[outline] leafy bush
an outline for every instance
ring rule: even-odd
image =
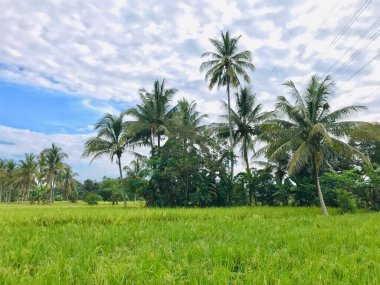
[[[102,199],[101,196],[97,195],[98,194],[88,193],[85,198],[84,201],[88,203],[90,205],[97,205],[99,201],[103,200]]]
[[[338,190],[337,191],[337,200],[341,214],[342,213],[354,212],[357,209],[357,205],[352,193],[345,190],[340,189]]]
[[[31,189],[30,196],[30,203],[33,204],[36,202],[40,203],[41,200],[45,201],[47,194],[49,190],[47,186],[46,186],[38,185],[40,186],[35,186]]]
[[[54,200],[57,201],[63,201],[64,199],[62,195],[61,194],[57,194],[59,195],[56,195]]]

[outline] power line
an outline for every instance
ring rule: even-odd
[[[373,62],[380,54],[380,49],[377,54],[372,58],[358,70],[347,80],[345,82],[349,81],[357,75]]]
[[[324,76],[325,76],[331,72],[336,66],[336,65],[340,63],[340,61],[344,59],[345,55],[346,55],[354,50],[354,48],[359,42],[362,38],[363,37],[365,36],[371,31],[375,28],[380,21],[380,16],[368,29],[365,33],[365,34],[360,37],[351,47],[340,59],[336,60],[335,61],[328,69],[324,74]]]
[[[297,60],[304,52],[308,47],[314,38],[319,37],[322,31],[322,27],[326,22],[335,12],[338,6],[337,7],[338,0],[336,0],[331,7],[326,15],[318,26],[313,35],[306,44],[304,49],[299,51],[296,57]],[[283,82],[288,73],[289,72],[284,71],[281,76]],[[292,70],[293,66],[294,68],[295,63],[293,63],[290,67],[289,69]],[[291,43],[293,43],[295,38],[294,37]],[[288,45],[288,46],[289,47],[291,44]]]
[[[347,79],[342,82],[339,87],[342,88],[352,79],[360,73],[374,61],[380,54],[380,50],[378,50],[376,55],[373,57],[367,62],[359,69],[355,72]]]
[[[338,34],[337,34],[333,40],[329,45],[318,57],[316,62],[311,66],[306,73],[307,74],[317,66],[325,56],[331,48],[335,46],[335,45],[338,41],[347,31],[352,25],[359,17],[372,1],[373,0],[366,0],[366,1],[356,12],[353,16]]]
[[[334,77],[337,74],[344,69],[345,66],[350,63],[360,55],[362,51],[363,51],[367,48],[369,44],[375,40],[380,34],[380,29],[378,29],[372,37],[359,49],[346,61],[334,72],[332,76]]]

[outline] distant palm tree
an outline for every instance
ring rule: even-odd
[[[5,201],[6,202],[10,203],[12,199],[13,194],[15,194],[15,188],[16,184],[15,182],[17,170],[17,163],[13,160],[8,160],[6,163],[5,167],[6,181],[7,191]]]
[[[168,126],[170,118],[173,114],[173,110],[169,104],[177,90],[172,88],[166,89],[164,80],[160,83],[157,79],[154,83],[154,87],[152,91],[148,92],[144,89],[140,89],[140,96],[143,103],[135,105],[137,106],[126,111],[126,115],[130,115],[137,120],[129,122],[129,128],[130,134],[133,140],[140,141],[144,144],[149,144],[153,155],[155,144],[155,138],[157,138],[157,143],[158,149],[160,148],[161,138],[162,135],[168,132]]]
[[[19,170],[18,180],[19,180],[20,187],[22,190],[21,196],[21,200],[27,201],[29,198],[29,193],[30,195],[31,188],[36,182],[36,178],[38,170],[38,162],[35,155],[32,153],[28,154],[25,154],[25,158],[24,159],[20,161]]]
[[[311,166],[312,171],[319,198],[322,211],[324,215],[329,215],[325,205],[319,181],[319,171],[324,159],[324,150],[329,149],[336,152],[350,155],[359,158],[370,166],[370,160],[362,153],[341,139],[349,138],[354,135],[364,138],[375,138],[379,141],[380,137],[378,128],[371,123],[358,121],[341,121],[342,118],[356,111],[365,109],[365,106],[350,106],[339,109],[335,111],[330,111],[329,99],[333,93],[334,83],[328,75],[323,81],[315,74],[311,79],[304,94],[301,95],[292,81],[285,83],[295,101],[294,103],[289,102],[285,97],[280,96],[276,105],[276,109],[285,115],[285,119],[273,119],[267,127],[268,131],[265,137],[269,143],[267,147],[267,155],[269,161],[275,161],[284,157],[290,152],[291,156],[288,163],[288,173],[291,174],[309,165]]]
[[[176,133],[180,133],[184,140],[189,140],[193,142],[200,142],[197,140],[200,129],[201,131],[205,126],[201,124],[202,120],[209,116],[206,114],[201,114],[197,109],[197,104],[194,100],[190,102],[183,97],[178,103],[175,108],[175,114],[173,118],[174,128],[176,129]]]
[[[49,188],[49,203],[54,203],[54,194],[53,190],[56,185],[58,176],[63,167],[63,159],[69,157],[61,148],[57,146],[53,143],[51,148],[46,148],[42,151],[41,156],[43,163],[44,167],[46,167],[45,171],[46,175],[46,182]]]
[[[61,173],[60,178],[60,183],[62,188],[64,192],[65,200],[69,200],[69,196],[73,191],[77,183],[76,179],[75,181],[75,176],[79,175],[78,174],[74,172],[70,166],[65,164]]]
[[[240,85],[239,77],[242,77],[245,82],[250,83],[250,78],[246,70],[254,70],[254,65],[252,64],[251,53],[249,50],[238,52],[238,42],[241,36],[231,38],[228,31],[224,34],[222,30],[221,35],[221,40],[211,39],[210,40],[215,50],[214,52],[206,52],[201,56],[210,58],[210,60],[203,62],[200,67],[201,72],[206,71],[205,79],[209,82],[209,89],[211,90],[216,84],[217,88],[226,85],[228,110],[231,110],[230,87],[236,87]],[[229,138],[230,142],[231,168],[231,180],[233,176],[233,131],[232,120],[229,118],[229,130],[230,134]]]
[[[143,178],[147,177],[148,173],[148,169],[144,160],[144,159],[137,157],[136,159],[131,161],[129,166],[124,167],[124,169],[126,172],[126,176],[129,178],[136,179]]]
[[[222,116],[228,119],[230,116],[233,128],[233,132],[234,146],[240,144],[240,152],[246,167],[246,173],[250,175],[249,151],[253,151],[255,154],[255,145],[262,131],[262,125],[269,119],[274,118],[274,112],[262,112],[263,107],[261,103],[256,105],[256,97],[249,88],[241,88],[236,94],[237,99],[236,104],[236,111],[232,108],[228,110],[228,104],[224,103],[229,115]]]
[[[109,156],[112,163],[115,156],[116,156],[119,170],[120,180],[120,185],[123,197],[124,206],[126,206],[126,196],[123,178],[121,160],[122,155],[125,151],[129,140],[127,128],[127,122],[124,121],[124,115],[122,112],[119,116],[107,114],[95,125],[95,128],[98,132],[97,136],[89,139],[85,144],[85,150],[82,156],[87,157],[93,155],[91,162],[96,158],[105,155]]]
[[[0,196],[0,203],[1,201],[8,202],[8,204],[11,200],[12,194],[14,191],[16,174],[18,169],[17,170],[17,165],[15,161],[13,160],[0,160],[0,185],[1,189]]]

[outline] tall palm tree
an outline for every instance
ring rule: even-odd
[[[329,215],[325,205],[319,181],[319,171],[325,158],[324,153],[325,149],[353,156],[358,158],[370,165],[369,159],[361,152],[348,144],[344,140],[353,136],[360,136],[363,138],[373,138],[379,140],[380,136],[378,128],[373,124],[367,122],[357,121],[341,121],[344,117],[357,111],[367,109],[363,106],[349,106],[333,111],[330,110],[329,100],[334,91],[334,84],[329,76],[322,80],[315,74],[311,79],[304,94],[301,95],[291,80],[283,85],[288,86],[291,96],[295,99],[293,104],[281,95],[276,105],[276,109],[284,114],[285,119],[273,119],[268,126],[268,132],[265,136],[268,142],[267,151],[268,161],[274,161],[292,153],[288,162],[288,169],[289,175],[307,166],[311,166],[312,173],[318,193],[321,208],[324,215]]]
[[[123,196],[123,202],[126,207],[126,196],[123,177],[122,170],[121,159],[122,155],[125,151],[129,140],[127,128],[127,122],[124,121],[124,113],[119,114],[121,115],[115,116],[117,115],[106,114],[95,126],[95,130],[98,130],[97,136],[90,138],[85,144],[85,149],[82,156],[87,157],[93,155],[91,162],[96,158],[105,155],[109,156],[112,163],[115,156],[116,156],[118,166],[119,170],[121,191]]]
[[[171,108],[169,104],[177,90],[173,88],[165,88],[165,80],[160,83],[157,79],[154,83],[154,87],[152,91],[148,92],[144,89],[140,89],[140,97],[142,101],[142,104],[137,104],[137,106],[126,111],[126,115],[130,115],[136,119],[136,121],[129,122],[129,130],[132,138],[141,142],[144,144],[149,144],[153,153],[155,145],[155,138],[157,138],[157,143],[158,149],[160,148],[161,138],[162,135],[168,132],[168,127],[169,121],[173,114],[173,108]]]
[[[49,203],[54,203],[54,194],[53,190],[56,185],[58,176],[63,167],[63,159],[69,157],[61,148],[57,146],[53,143],[51,148],[45,148],[41,153],[41,157],[43,164],[45,168],[46,178],[46,182],[49,188]]]
[[[231,108],[228,110],[229,105],[224,102],[225,107],[228,111],[228,115],[222,116],[232,119],[234,146],[240,144],[240,152],[246,167],[246,173],[250,175],[249,151],[253,151],[255,154],[255,145],[262,131],[263,124],[269,119],[274,117],[274,112],[262,112],[263,107],[261,103],[256,105],[256,96],[252,93],[251,89],[246,87],[240,89],[236,94],[237,101],[236,102],[236,111]]]
[[[36,183],[36,179],[38,168],[38,163],[36,157],[33,153],[29,153],[31,154],[25,154],[25,158],[24,159],[20,161],[19,170],[19,182],[21,190],[21,200],[27,201],[29,198],[30,191],[32,186]]]
[[[211,90],[216,85],[217,87],[226,86],[228,109],[229,111],[231,108],[230,91],[230,87],[236,87],[240,85],[240,81],[239,77],[242,77],[245,82],[250,83],[250,78],[246,70],[254,70],[254,65],[252,64],[251,53],[249,50],[238,52],[238,42],[241,36],[235,37],[231,37],[228,31],[224,34],[222,30],[221,35],[221,40],[213,39],[209,39],[213,46],[215,51],[203,53],[202,57],[206,57],[210,59],[201,64],[200,69],[201,73],[207,69],[205,77],[206,81],[209,81],[209,89]],[[233,133],[232,120],[229,118],[229,128],[230,134],[229,138],[230,142],[231,164],[231,180],[233,176]]]

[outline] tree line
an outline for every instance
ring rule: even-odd
[[[335,109],[330,104],[334,91],[334,82],[330,76],[321,79],[318,75],[312,76],[304,91],[300,92],[291,80],[283,84],[290,95],[278,97],[273,111],[264,111],[264,106],[258,102],[255,94],[249,86],[250,80],[248,72],[254,70],[250,51],[239,51],[239,37],[231,37],[229,33],[221,33],[221,39],[210,39],[213,50],[202,55],[206,59],[199,68],[204,73],[209,89],[225,87],[227,100],[223,102],[224,112],[219,121],[205,124],[208,115],[201,112],[196,102],[183,99],[173,102],[177,89],[167,87],[165,81],[156,80],[151,90],[143,89],[139,90],[140,102],[136,106],[118,114],[106,114],[94,125],[97,135],[89,139],[85,144],[83,156],[95,159],[101,156],[107,156],[116,163],[119,176],[118,180],[106,178],[95,187],[89,187],[91,180],[77,186],[72,197],[84,199],[88,195],[98,195],[114,204],[122,199],[125,206],[128,199],[143,199],[148,206],[171,207],[250,205],[293,205],[297,206],[320,205],[324,215],[328,215],[327,206],[338,206],[346,210],[361,207],[369,209],[379,209],[380,184],[378,163],[379,155],[380,128],[378,124],[344,119],[361,110],[366,110],[366,106],[351,106]],[[47,186],[48,200],[53,202],[54,190],[61,182],[62,159],[67,156],[60,150],[56,152],[51,164],[40,173],[46,173],[37,184]],[[18,197],[28,198],[24,193],[30,193],[30,183],[19,188]],[[149,147],[149,156],[144,156],[133,151],[139,146]],[[135,158],[129,166],[122,166],[122,157],[128,155]],[[234,167],[239,159],[246,170],[235,175]],[[39,158],[47,157],[48,150],[44,150]],[[69,199],[69,190],[64,190],[64,198]]]
[[[240,37],[231,37],[229,33],[221,33],[221,39],[209,39],[214,49],[201,55],[207,59],[200,67],[210,88],[225,87],[227,100],[224,104],[226,114],[222,116],[223,121],[206,125],[202,124],[207,115],[199,112],[196,102],[183,99],[173,105],[173,96],[177,93],[177,89],[165,87],[165,81],[155,81],[152,90],[141,89],[139,93],[142,102],[118,115],[107,114],[95,125],[98,135],[86,141],[84,156],[95,158],[102,155],[108,155],[112,161],[115,157],[119,171],[124,203],[126,203],[126,193],[122,171],[121,158],[126,151],[132,151],[134,147],[143,145],[151,148],[149,157],[142,159],[148,168],[146,187],[140,192],[149,206],[209,206],[234,204],[237,196],[247,196],[249,204],[258,203],[260,193],[265,187],[276,188],[282,196],[291,193],[282,187],[286,178],[296,184],[290,177],[302,174],[313,182],[321,209],[324,215],[328,215],[324,196],[321,187],[321,175],[335,171],[332,161],[342,156],[351,158],[350,167],[362,166],[373,174],[374,167],[369,158],[354,142],[376,144],[380,139],[379,125],[361,121],[343,120],[348,116],[367,108],[363,106],[349,106],[334,110],[330,105],[330,100],[334,92],[334,83],[330,76],[321,79],[318,75],[312,76],[304,92],[299,92],[292,80],[283,84],[289,91],[289,98],[280,95],[273,111],[264,113],[262,105],[257,103],[256,96],[249,87],[244,87],[243,83],[250,83],[249,71],[255,69],[249,51],[239,51],[238,46]],[[245,172],[234,175],[234,166],[238,157],[234,149],[239,149],[240,156],[246,168]],[[261,156],[266,158],[264,170],[252,170],[251,155],[256,159]],[[346,200],[353,200],[349,193],[342,192]],[[235,99],[235,107],[231,102],[231,91]],[[283,198],[282,204],[289,204],[289,199]],[[240,182],[241,189],[234,193]],[[274,174],[269,169],[280,171]],[[263,186],[261,179],[267,180]],[[133,120],[126,120],[127,115]]]
[[[33,153],[25,154],[24,158],[18,162],[12,160],[0,159],[0,202],[28,201],[33,202],[43,202],[52,203],[54,200],[54,191],[59,188],[62,199],[69,200],[76,186],[77,182],[75,179],[76,174],[68,164],[64,163],[64,159],[69,157],[61,148],[54,144],[52,146],[43,150],[38,156]]]

